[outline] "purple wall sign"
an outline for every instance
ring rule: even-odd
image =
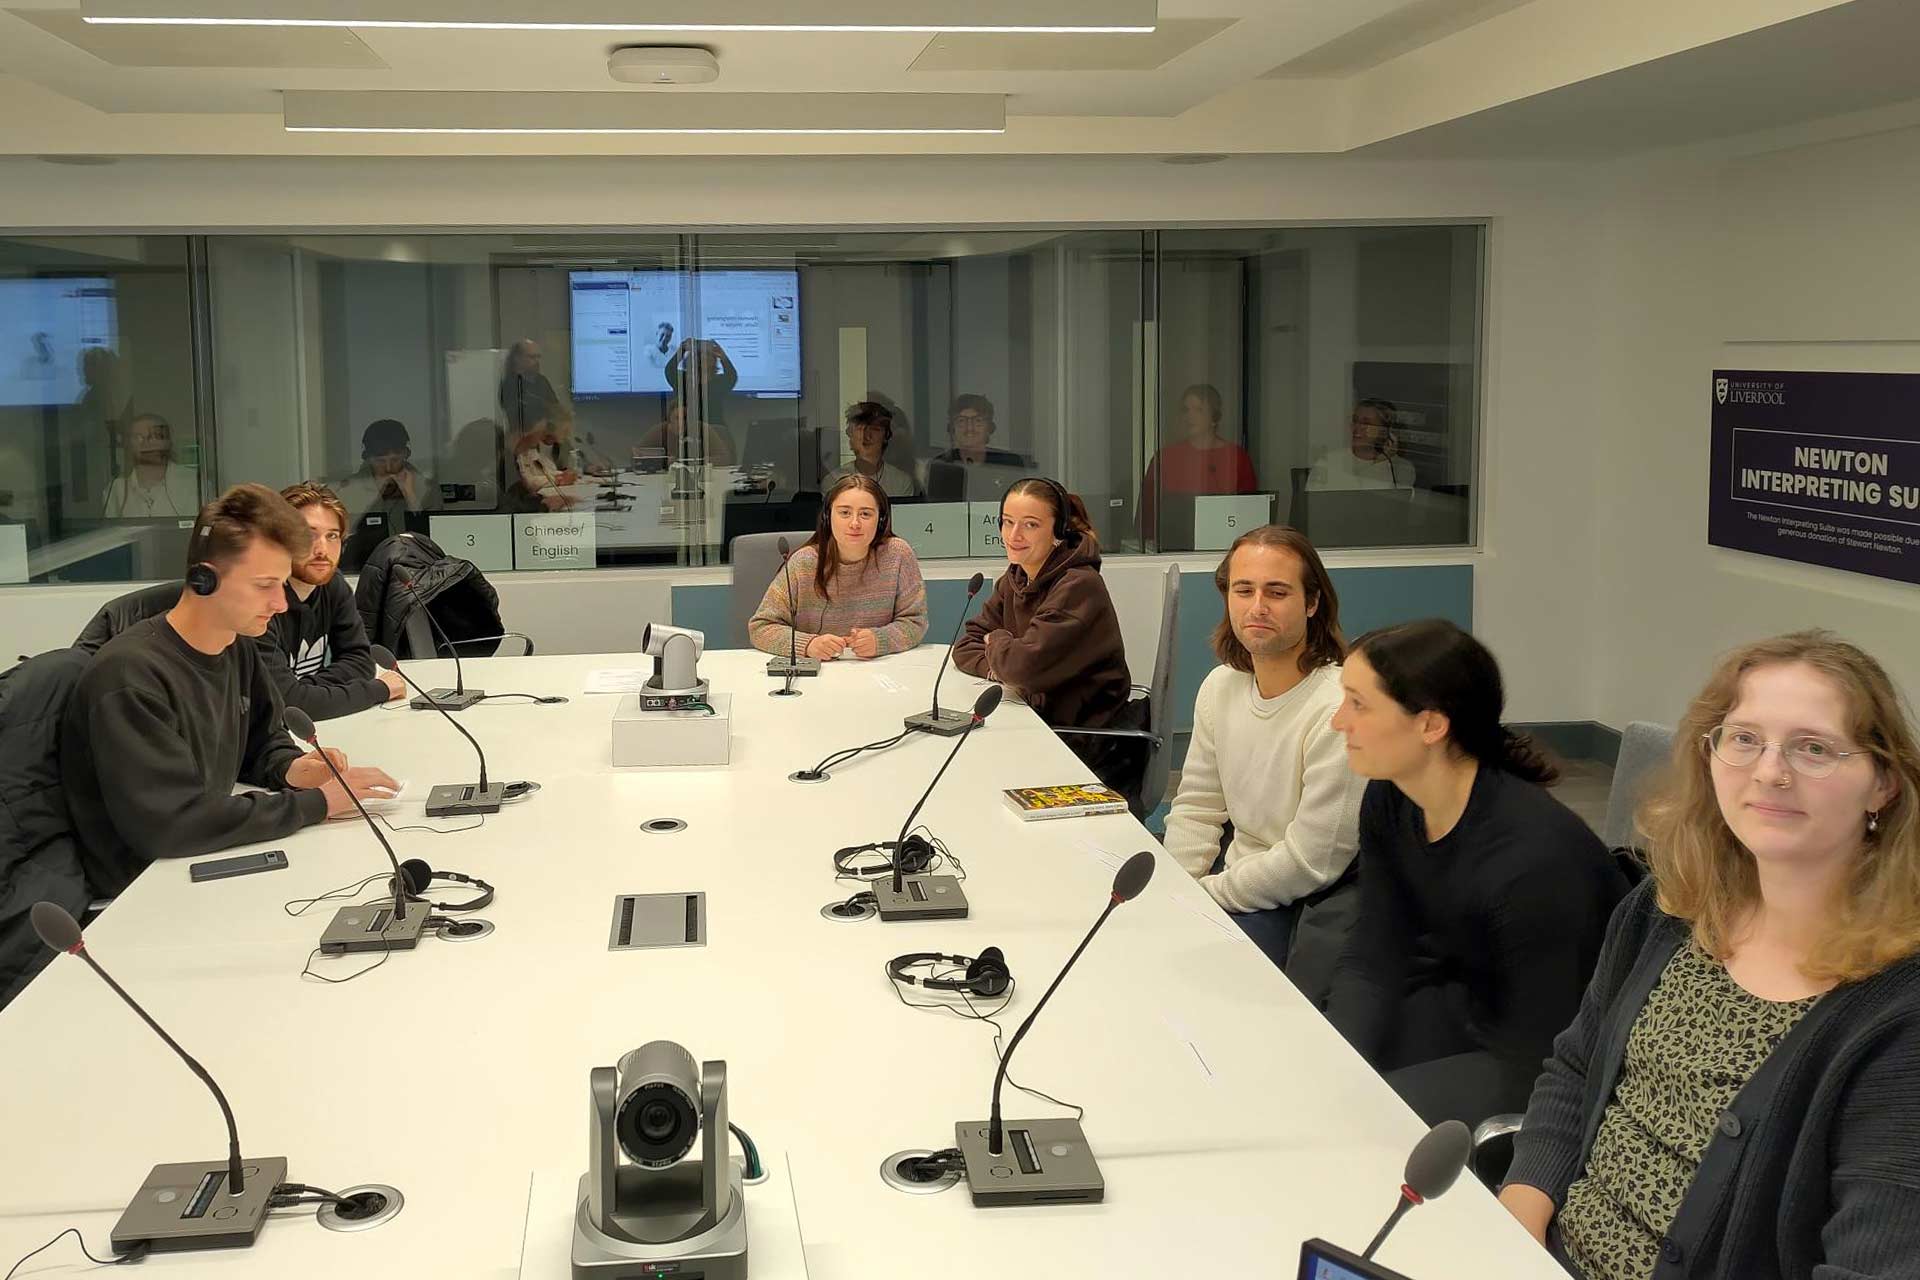
[[[1713,375],[1711,394],[1711,483],[1708,534],[1713,545],[1920,584],[1920,375],[1718,370]]]

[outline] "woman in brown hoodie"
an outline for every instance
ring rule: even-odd
[[[1081,500],[1050,479],[1032,476],[1010,485],[1001,502],[1000,533],[1009,563],[986,604],[967,624],[953,652],[954,665],[971,674],[1000,682],[1023,698],[1048,725],[1099,728],[1137,727],[1129,708],[1131,682],[1118,620],[1101,574],[1098,541]],[[1107,785],[1133,795],[1144,754],[1135,740],[1067,735],[1066,742]]]

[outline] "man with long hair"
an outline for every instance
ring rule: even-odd
[[[351,590],[338,572],[349,517],[346,508],[328,487],[302,482],[284,489],[281,495],[303,519],[313,536],[308,553],[295,559],[285,587],[286,608],[257,640],[262,664],[277,687],[285,705],[299,708],[317,721],[351,714],[405,696],[406,686],[397,673],[377,671],[370,655],[370,645]]]
[[[1329,724],[1341,698],[1338,667],[1345,653],[1335,589],[1316,551],[1305,535],[1287,526],[1265,525],[1234,541],[1215,573],[1226,609],[1212,639],[1220,663],[1203,682],[1196,701],[1193,734],[1165,830],[1165,847],[1280,965],[1287,965],[1293,913],[1282,910],[1339,882],[1356,856],[1359,804],[1365,783],[1347,765],[1344,742]]]

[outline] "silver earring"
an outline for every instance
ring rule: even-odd
[[[1867,815],[1866,828],[1866,832],[1869,836],[1873,835],[1877,832],[1879,824],[1879,816],[1878,811],[1869,811]]]

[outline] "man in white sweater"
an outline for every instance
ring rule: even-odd
[[[1365,783],[1347,764],[1345,744],[1329,723],[1341,700],[1338,665],[1345,655],[1334,588],[1316,551],[1302,533],[1270,524],[1236,539],[1214,575],[1227,612],[1212,639],[1221,664],[1208,675],[1198,694],[1192,738],[1165,830],[1165,847],[1278,963],[1286,963],[1290,916],[1276,911],[1337,883],[1356,856],[1359,806]],[[1221,845],[1227,822],[1232,822],[1233,840],[1223,852]]]

